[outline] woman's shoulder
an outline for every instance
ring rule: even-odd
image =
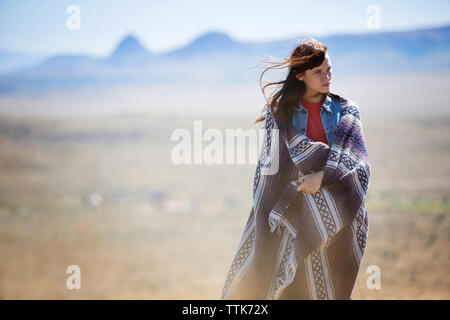
[[[350,114],[358,118],[360,118],[359,106],[358,105],[355,101],[345,97],[344,96],[333,93],[331,93],[331,96],[332,100],[336,101],[340,106],[341,112],[341,116],[343,116],[347,114]]]

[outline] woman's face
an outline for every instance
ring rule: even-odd
[[[305,83],[307,90],[312,91],[316,91],[322,93],[328,93],[332,75],[331,65],[331,61],[327,52],[324,59],[324,60],[320,66],[307,70],[302,73],[297,75],[297,78]]]

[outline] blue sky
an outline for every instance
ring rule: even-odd
[[[247,41],[259,41],[279,39],[304,35],[323,35],[339,33],[357,33],[402,30],[439,26],[450,24],[450,0],[408,1],[404,0],[378,1],[354,0],[350,1],[335,1],[232,0],[223,1],[203,0],[176,1],[172,0],[44,0],[0,0],[0,48],[16,51],[41,54],[82,53],[100,56],[109,54],[121,38],[129,33],[135,34],[150,51],[159,52],[170,50],[184,45],[205,32],[212,31],[226,32],[236,40]],[[65,25],[69,15],[66,11],[69,5],[78,5],[81,11],[81,29],[71,30]],[[366,23],[369,14],[365,11],[369,5],[377,5],[380,9],[380,30],[367,29]]]

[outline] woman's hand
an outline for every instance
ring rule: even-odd
[[[320,188],[323,176],[323,171],[319,171],[319,172],[308,174],[301,177],[297,180],[296,180],[298,184],[297,191],[303,191],[309,193],[316,193]]]

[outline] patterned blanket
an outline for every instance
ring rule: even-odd
[[[370,175],[369,159],[364,140],[359,108],[355,102],[336,95],[341,105],[341,117],[331,146],[310,139],[291,124],[272,113],[268,107],[264,123],[264,138],[254,178],[252,208],[222,291],[222,299],[353,299],[353,290],[368,236],[368,214],[365,204]],[[321,188],[314,194],[298,191],[295,180],[301,175],[324,170]]]

